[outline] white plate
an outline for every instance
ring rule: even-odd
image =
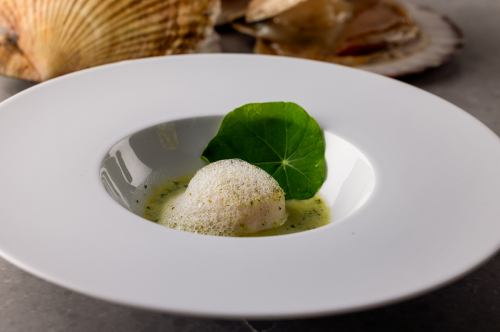
[[[225,317],[284,317],[346,312],[376,306],[417,295],[455,279],[474,268],[494,253],[500,245],[500,143],[498,137],[471,116],[443,100],[400,82],[365,72],[329,64],[295,59],[246,55],[194,55],[151,59],[110,65],[69,75],[34,87],[4,102],[0,108],[0,184],[0,251],[3,257],[32,273],[62,286],[106,300],[163,311]],[[372,194],[363,206],[340,222],[312,231],[287,236],[260,238],[225,238],[199,235],[171,230],[146,221],[115,203],[104,189],[99,176],[99,167],[107,151],[122,138],[147,127],[168,121],[204,115],[221,115],[245,102],[289,99],[303,105],[327,131],[341,137],[364,153],[374,170],[376,184]]]

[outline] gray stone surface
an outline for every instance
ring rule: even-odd
[[[390,331],[500,331],[500,255],[497,255],[475,272],[449,286],[413,300],[383,308],[347,315],[301,320],[262,322],[231,321],[191,318],[144,311],[112,304],[90,298],[47,283],[28,274],[0,259],[0,332],[51,331],[273,331]],[[500,135],[500,1],[496,0],[448,0],[430,1],[418,0],[417,2],[430,5],[453,19],[464,31],[466,38],[466,47],[453,61],[444,67],[403,79],[407,82],[443,97],[468,111]],[[0,78],[0,99],[4,99],[30,85],[13,79]],[[248,44],[244,42],[236,47],[229,35],[224,46],[226,51],[236,51]]]

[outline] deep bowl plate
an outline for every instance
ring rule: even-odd
[[[157,188],[161,188],[167,180],[174,180],[180,177],[193,174],[200,168],[206,164],[200,157],[208,142],[215,136],[222,121],[223,116],[203,116],[176,120],[158,124],[127,136],[112,146],[108,151],[101,164],[100,171],[101,180],[106,190],[115,201],[133,213],[142,217],[146,208],[148,199]],[[325,157],[329,168],[334,170],[328,176],[320,191],[322,198],[334,213],[330,216],[332,224],[345,220],[365,203],[373,191],[375,183],[375,175],[372,167],[366,157],[350,143],[326,130],[324,134],[326,143]]]
[[[34,274],[62,286],[106,300],[163,311],[221,317],[292,317],[345,312],[376,306],[414,296],[449,282],[469,271],[492,255],[500,246],[500,140],[489,129],[463,111],[441,99],[400,82],[365,72],[329,64],[287,58],[241,55],[193,55],[161,58],[121,63],[79,72],[36,86],[4,102],[0,107],[0,184],[0,252],[3,257]],[[314,230],[291,235],[261,238],[236,238],[205,236],[172,230],[146,221],[117,204],[105,190],[100,177],[101,163],[112,147],[123,138],[150,127],[182,119],[222,115],[245,102],[286,100],[297,102],[309,111],[326,131],[343,140],[360,152],[373,168],[375,187],[365,204],[339,222]],[[329,167],[330,176],[335,176],[336,168]]]

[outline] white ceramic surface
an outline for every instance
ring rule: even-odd
[[[500,245],[500,143],[498,137],[471,116],[441,99],[402,83],[369,73],[329,64],[293,59],[239,55],[195,55],[152,59],[106,66],[70,75],[39,85],[8,100],[0,106],[0,184],[0,252],[6,259],[39,276],[68,288],[107,300],[164,311],[226,317],[290,317],[344,312],[380,305],[419,294],[444,284],[466,273],[493,254]],[[124,137],[147,127],[181,118],[222,114],[243,102],[290,99],[304,106],[326,130],[351,143],[367,157],[374,169],[376,182],[374,191],[365,204],[342,222],[295,235],[261,238],[220,238],[175,231],[147,222],[116,204],[103,188],[99,175],[100,163],[111,146]]]

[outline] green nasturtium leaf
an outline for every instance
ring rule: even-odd
[[[317,122],[299,105],[289,102],[269,102],[265,103],[253,103],[244,105],[227,114],[224,118],[217,134],[210,142],[202,154],[202,158],[209,162],[225,159],[240,158],[263,169],[274,177],[285,192],[287,199],[307,199],[315,195],[325,180],[326,176],[325,143],[323,132]]]

